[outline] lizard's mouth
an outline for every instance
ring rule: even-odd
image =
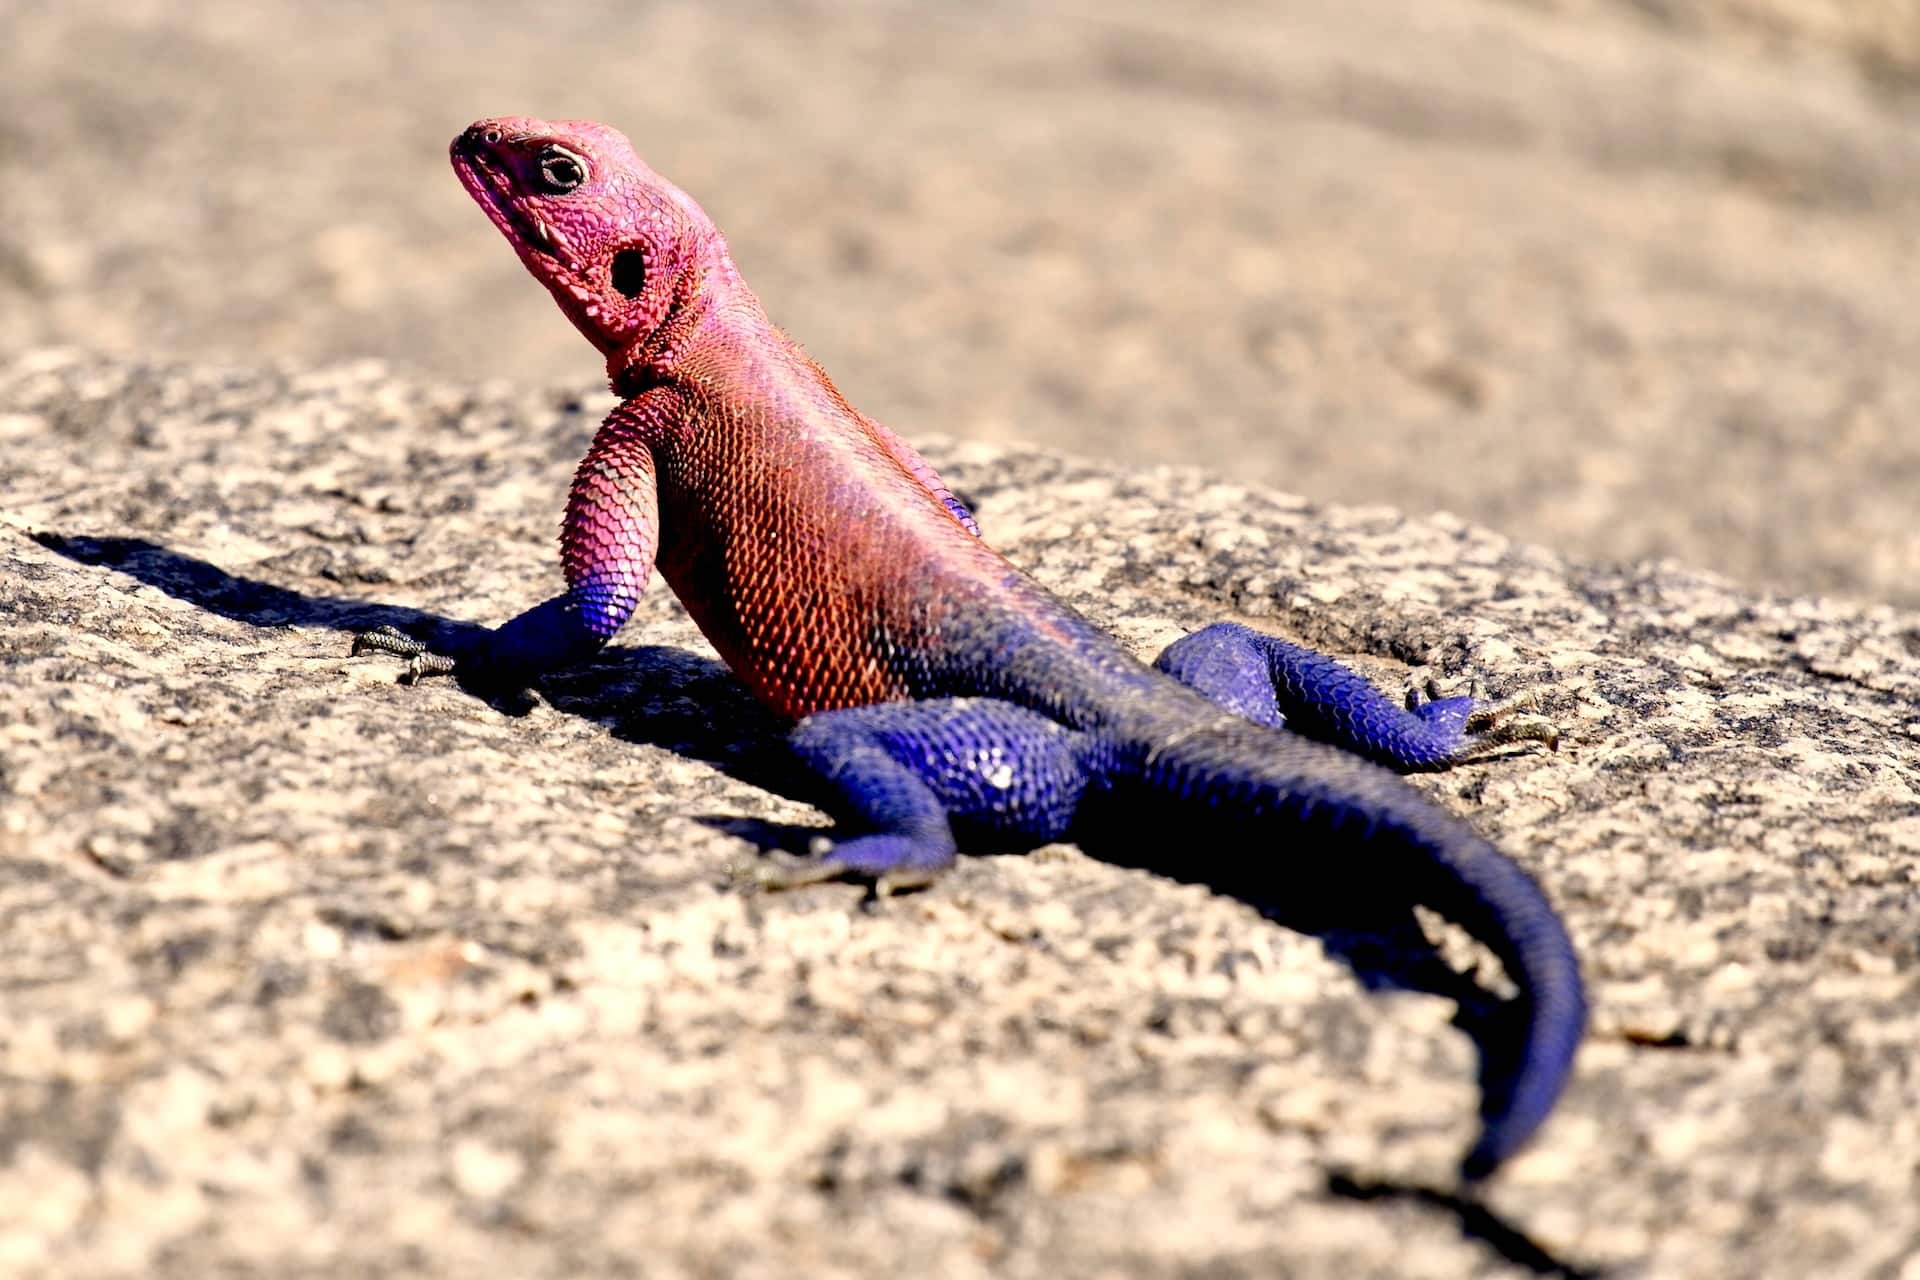
[[[550,229],[543,220],[519,207],[515,200],[515,190],[509,175],[483,152],[466,144],[464,137],[457,140],[453,148],[454,168],[462,184],[502,234],[518,246],[523,246],[557,262],[563,261]]]

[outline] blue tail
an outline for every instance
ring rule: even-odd
[[[1477,846],[1463,860],[1455,848],[1440,853],[1445,866],[1429,905],[1495,950],[1520,992],[1514,1011],[1521,1027],[1509,1074],[1489,1081],[1481,1102],[1482,1131],[1460,1166],[1464,1181],[1482,1181],[1518,1150],[1545,1121],[1566,1084],[1588,1018],[1584,988],[1572,942],[1538,885],[1526,872],[1475,836]]]
[[[1536,881],[1482,837],[1389,771],[1328,746],[1246,724],[1215,722],[1201,732],[1176,733],[1151,746],[1155,734],[1142,734],[1115,771],[1136,784],[1107,793],[1137,834],[1142,819],[1181,835],[1177,845],[1207,866],[1190,868],[1221,889],[1284,903],[1291,888],[1336,883],[1360,893],[1427,907],[1466,930],[1498,956],[1519,993],[1510,1008],[1513,1044],[1481,1044],[1485,1063],[1480,1136],[1461,1164],[1463,1180],[1483,1180],[1519,1149],[1547,1118],[1569,1077],[1588,1014],[1583,984],[1571,939]],[[1150,818],[1137,811],[1148,804],[1163,810]],[[1249,837],[1256,837],[1259,854],[1248,856]]]

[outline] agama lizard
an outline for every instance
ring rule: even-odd
[[[736,270],[725,241],[696,202],[645,166],[622,134],[596,123],[504,118],[475,122],[450,147],[459,179],[570,319],[603,354],[621,404],[608,415],[575,475],[561,539],[566,591],[445,654],[389,628],[357,638],[356,646],[409,657],[411,677],[443,673],[514,686],[597,653],[631,615],[655,564],[734,673],[775,713],[793,721],[791,747],[821,786],[839,838],[790,881],[845,877],[873,881],[878,892],[924,884],[952,863],[959,848],[1024,848],[1101,831],[1170,850],[1152,860],[1214,882],[1261,885],[1270,898],[1335,875],[1426,905],[1488,945],[1517,987],[1518,1054],[1511,1083],[1486,1090],[1480,1135],[1461,1166],[1467,1180],[1487,1176],[1542,1124],[1565,1084],[1585,1021],[1585,996],[1572,943],[1539,887],[1522,869],[1391,771],[1444,767],[1494,742],[1541,734],[1540,727],[1463,697],[1397,704],[1334,660],[1235,624],[1217,624],[1172,644],[1150,669],[990,548],[964,505],[905,441],[854,408],[808,355],[773,324]]]

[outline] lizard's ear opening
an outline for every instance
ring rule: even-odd
[[[610,281],[615,290],[629,299],[637,297],[643,290],[646,276],[644,254],[638,247],[619,250],[614,256],[611,268]]]

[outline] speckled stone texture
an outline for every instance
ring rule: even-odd
[[[390,660],[347,657],[349,631],[382,622],[500,621],[556,585],[555,537],[566,480],[608,397],[410,382],[373,365],[235,371],[38,352],[0,369],[0,1175],[0,1274],[11,1276],[1473,1276],[1563,1269],[1627,1276],[1920,1276],[1920,953],[1920,614],[1747,592],[1669,564],[1581,565],[1456,521],[1316,504],[1190,470],[1136,471],[977,444],[929,448],[996,544],[1144,654],[1196,624],[1233,616],[1350,657],[1383,682],[1477,673],[1499,693],[1539,685],[1567,740],[1419,780],[1522,860],[1549,886],[1585,955],[1597,1011],[1574,1085],[1540,1142],[1473,1206],[1447,1192],[1473,1121],[1472,1053],[1437,998],[1367,992],[1321,945],[1212,894],[1053,848],[1033,857],[972,859],[930,892],[873,906],[848,886],[763,897],[742,887],[761,845],[821,819],[784,792],[774,727],[719,667],[668,593],[650,590],[621,643],[525,708],[491,706],[446,683],[399,687]]]

